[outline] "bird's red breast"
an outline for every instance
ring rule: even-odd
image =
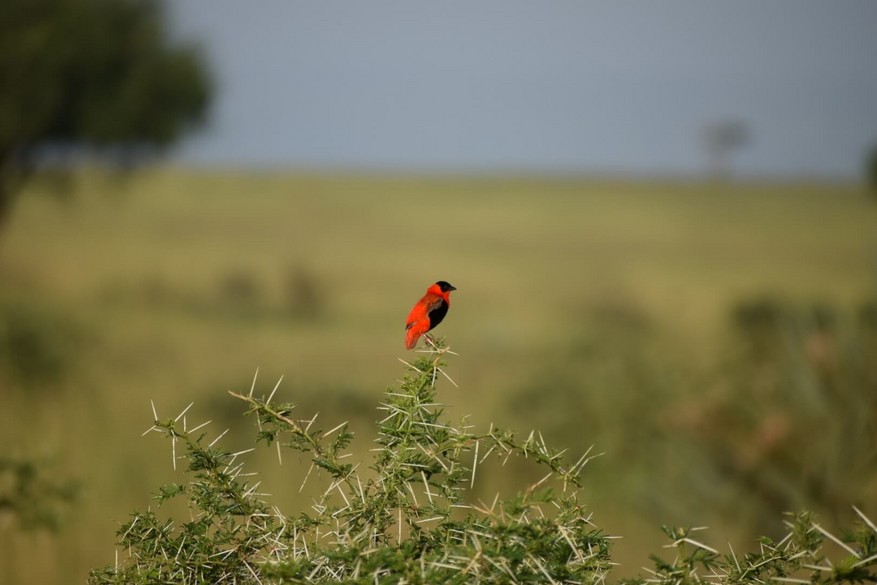
[[[451,291],[456,289],[444,281],[440,281],[429,287],[426,293],[414,306],[408,316],[406,323],[406,348],[410,350],[415,346],[420,336],[429,331],[440,323],[447,313],[449,306],[449,295]]]

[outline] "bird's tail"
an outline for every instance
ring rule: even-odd
[[[415,330],[415,328],[412,328],[407,331],[405,341],[406,349],[410,350],[415,347],[420,336],[422,336],[420,332]]]
[[[421,335],[429,331],[429,326],[430,324],[428,319],[423,319],[412,324],[408,329],[406,335],[406,348],[410,350],[415,347]]]

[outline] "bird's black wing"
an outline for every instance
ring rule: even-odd
[[[449,307],[448,303],[443,300],[445,299],[440,299],[440,302],[433,305],[427,313],[430,321],[430,326],[429,330],[431,330],[441,323],[448,311]]]

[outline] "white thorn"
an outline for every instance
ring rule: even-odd
[[[249,395],[249,397],[252,397],[256,382],[258,376],[259,368],[257,367],[251,387]]]
[[[174,419],[174,423],[175,422],[179,421],[180,418],[184,416],[186,412],[190,409],[194,402],[192,402]]]
[[[189,431],[190,434],[195,432],[200,429],[211,423],[213,421],[208,421],[202,424]]]
[[[281,376],[271,393],[268,398],[265,404],[269,404],[274,395],[283,379],[283,376]]]
[[[459,388],[459,387],[450,377],[444,370],[440,368],[436,368],[439,372],[447,378],[455,387]]]
[[[229,430],[230,429],[226,429],[208,445],[208,448],[210,448],[224,436]]]
[[[473,461],[473,466],[470,484],[470,489],[474,487],[474,483],[476,471],[478,460],[478,453],[480,442],[476,440],[476,443]]]
[[[861,556],[854,550],[839,539],[831,534],[823,528],[818,524],[814,523],[813,526],[815,528],[824,535],[856,557],[856,558],[861,559]]]
[[[858,514],[863,521],[877,534],[877,526],[863,513],[855,506],[853,506],[854,511]]]

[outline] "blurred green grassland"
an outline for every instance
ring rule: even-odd
[[[449,317],[438,330],[459,354],[449,372],[461,388],[445,385],[441,395],[455,415],[473,414],[473,423],[540,429],[553,444],[608,452],[586,473],[587,498],[599,527],[627,537],[617,545],[622,575],[631,575],[662,542],[658,524],[709,523],[714,534],[745,539],[774,529],[778,510],[812,507],[832,521],[850,520],[852,503],[874,516],[877,482],[877,206],[864,188],[843,184],[631,182],[614,180],[434,179],[192,171],[154,168],[121,180],[92,170],[75,174],[61,196],[46,177],[29,185],[0,239],[0,438],[15,454],[56,456],[56,473],[82,484],[77,505],[66,510],[62,531],[49,535],[5,529],[0,577],[72,583],[112,559],[114,521],[147,504],[148,491],[175,478],[166,446],[139,436],[151,423],[149,400],[154,399],[162,416],[175,415],[193,400],[198,421],[213,419],[212,432],[233,428],[225,441],[246,443],[250,426],[226,391],[248,390],[256,366],[266,394],[282,374],[282,399],[299,403],[303,417],[318,412],[329,428],[347,419],[367,446],[381,390],[398,375],[406,312],[430,283],[443,278],[457,286]],[[252,455],[278,501],[301,507],[300,483],[268,451]],[[488,498],[505,482],[497,469],[474,496]],[[504,473],[532,473],[513,461]],[[30,554],[47,560],[40,564],[15,561]]]

